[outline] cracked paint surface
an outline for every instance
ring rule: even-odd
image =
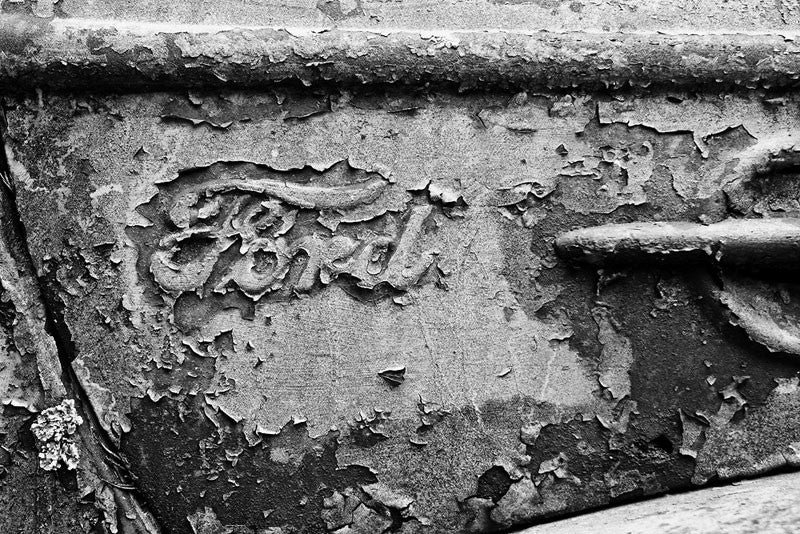
[[[56,328],[73,355],[72,368],[97,411],[98,423],[119,447],[139,480],[139,490],[165,532],[489,532],[598,506],[796,464],[800,429],[791,419],[797,390],[797,362],[752,340],[714,296],[720,277],[705,265],[587,268],[566,261],[554,250],[555,237],[568,230],[613,223],[672,221],[715,223],[734,217],[783,217],[797,210],[797,189],[766,182],[737,196],[724,191],[740,156],[765,137],[791,136],[800,124],[795,97],[754,91],[723,96],[649,93],[599,95],[403,92],[387,89],[356,93],[295,88],[274,90],[76,96],[44,94],[9,100],[7,143],[20,214]],[[780,302],[784,316],[793,316],[797,284],[762,282],[736,294],[750,303]]]

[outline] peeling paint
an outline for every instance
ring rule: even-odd
[[[655,117],[647,127],[608,121],[607,94],[453,94],[433,89],[399,97],[393,89],[321,93],[315,89],[279,92],[267,90],[87,96],[79,106],[60,94],[10,100],[9,123],[18,204],[54,323],[75,359],[70,362],[104,430],[118,440],[148,506],[169,531],[191,532],[191,521],[224,531],[484,532],[688,487],[716,475],[731,477],[795,462],[797,437],[782,433],[772,449],[754,437],[792,427],[779,407],[760,417],[758,411],[790,398],[796,366],[735,328],[712,290],[726,290],[785,324],[795,316],[793,283],[765,288],[731,271],[712,279],[705,265],[637,264],[599,272],[575,266],[555,253],[556,235],[574,229],[614,224],[679,222],[706,227],[723,220],[792,214],[794,189],[776,179],[757,178],[737,155],[766,148],[749,134],[772,138],[797,123],[791,94],[770,123],[759,91],[684,103],[684,113],[714,105],[721,125],[737,119],[746,127],[711,131],[702,157],[689,124],[668,108],[678,105],[658,93],[618,94]],[[161,120],[172,99],[181,99],[180,114],[230,124],[227,128]],[[99,504],[112,512],[115,496],[98,488]],[[672,116],[670,134],[650,126]],[[731,375],[752,377],[728,390]],[[746,441],[727,442],[745,425]],[[731,460],[747,449],[747,466]]]
[[[39,450],[40,467],[45,470],[52,471],[62,465],[69,470],[75,470],[79,462],[79,452],[78,447],[73,437],[79,425],[83,423],[83,419],[75,410],[74,400],[66,399],[56,406],[45,409],[37,417],[36,422],[30,427],[36,437]]]

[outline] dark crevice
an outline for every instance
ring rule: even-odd
[[[38,294],[31,296],[40,300],[45,316],[45,332],[54,340],[62,372],[61,380],[70,396],[78,401],[78,409],[88,425],[90,435],[98,440],[101,448],[111,451],[111,455],[119,456],[113,441],[103,428],[88,396],[81,385],[71,364],[75,357],[75,351],[68,328],[63,322],[59,313],[54,313],[48,301],[42,297],[46,294],[45,281],[37,276],[32,256],[28,247],[27,234],[17,206],[15,184],[12,177],[5,144],[7,129],[4,102],[0,108],[0,227],[3,234],[0,238],[7,240],[9,252],[17,265],[26,271],[25,275],[30,276],[36,283]],[[136,477],[115,460],[115,470],[123,486],[137,488],[130,490],[140,504],[141,500],[139,489],[135,486]],[[111,464],[104,457],[101,461]]]
[[[476,495],[478,497],[491,500],[496,503],[507,493],[513,482],[504,468],[498,466],[494,466],[478,477],[478,487]]]

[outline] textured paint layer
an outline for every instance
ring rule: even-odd
[[[7,139],[20,214],[49,309],[86,396],[103,407],[97,421],[137,473],[145,502],[168,531],[227,528],[246,533],[276,527],[291,532],[485,532],[725,478],[792,464],[799,431],[786,417],[796,392],[797,364],[781,352],[771,352],[739,326],[747,316],[719,292],[768,312],[777,325],[789,325],[796,312],[797,283],[702,263],[587,267],[564,260],[553,245],[563,232],[612,224],[729,224],[720,221],[800,217],[794,163],[761,169],[750,149],[769,137],[789,139],[800,123],[796,98],[757,91],[720,96],[654,92],[608,95],[365,90],[353,92],[279,87],[261,90],[66,96],[47,93],[9,100]],[[692,116],[710,111],[724,127],[695,136]],[[767,160],[778,160],[790,144],[781,142]],[[656,126],[677,115],[687,116],[661,131]],[[645,109],[653,124],[634,120]],[[611,113],[624,103],[625,118]]]

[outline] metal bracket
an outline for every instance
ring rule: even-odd
[[[555,246],[558,253],[567,260],[599,267],[660,263],[683,264],[711,261],[724,273],[729,270],[755,275],[769,286],[773,281],[775,274],[794,275],[800,272],[800,217],[775,218],[732,218],[709,225],[686,222],[640,222],[625,224],[611,224],[574,230],[557,236]],[[725,289],[714,288],[712,292],[733,315],[735,323],[742,327],[753,340],[765,346],[771,351],[800,355],[800,318],[789,316],[779,310],[779,306],[764,306],[754,302],[752,284],[725,275]],[[796,147],[792,139],[787,137],[759,143],[742,153],[724,189],[730,198],[758,177],[800,168],[800,147]]]

